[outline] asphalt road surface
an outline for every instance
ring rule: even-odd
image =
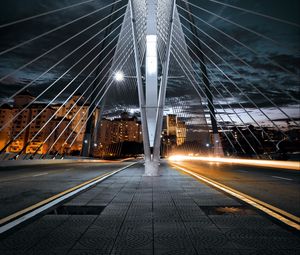
[[[175,162],[180,166],[192,171],[200,174],[206,177],[251,196],[269,204],[277,207],[299,217],[300,215],[300,171],[257,167],[251,167],[239,165],[234,165],[218,163],[208,163],[196,161],[189,162],[185,161],[181,162]]]
[[[47,165],[0,167],[0,219],[59,193],[93,178],[123,167],[133,162],[98,163],[78,163]],[[300,215],[300,173],[299,171],[252,167],[235,165],[197,162],[175,162],[179,165],[237,190],[279,208],[299,217]]]
[[[48,165],[20,166],[0,167],[0,219],[59,193],[103,174],[125,167],[133,162],[127,161],[126,162],[104,163],[100,162],[94,163],[77,163]]]

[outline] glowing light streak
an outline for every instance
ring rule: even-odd
[[[178,155],[174,155],[169,157],[170,162],[171,161],[202,161],[210,163],[214,162],[219,163],[238,164],[255,166],[268,167],[278,168],[285,169],[291,169],[295,170],[300,171],[300,162],[298,161],[287,161],[271,160],[267,160],[245,159],[234,158],[214,157],[194,156]]]

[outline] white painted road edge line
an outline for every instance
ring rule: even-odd
[[[293,181],[293,179],[281,177],[279,176],[271,176],[274,178],[280,179],[284,180]]]
[[[48,173],[39,173],[41,174],[31,175],[34,177],[43,176],[44,175],[48,175]]]
[[[235,190],[228,187],[222,184],[220,184],[206,177],[204,177],[198,174],[186,169],[175,164],[174,164],[177,168],[197,178],[198,179],[203,181],[217,188],[218,189],[223,191],[243,201],[260,210],[282,222],[298,230],[299,231],[300,230],[300,226],[297,222],[299,222],[299,220],[297,216],[291,215],[293,218],[297,218],[298,219],[295,219],[296,223],[292,220],[286,216],[285,217],[282,215],[270,209],[263,205],[267,203],[262,202],[262,204],[258,203],[258,199],[251,198],[251,197]],[[290,215],[290,214],[281,210],[277,208],[275,208],[279,211],[281,211],[289,215]],[[269,206],[274,208],[276,207],[271,206]]]
[[[133,165],[138,163],[139,162],[135,162],[133,163],[120,169],[114,171],[110,173],[99,179],[71,192],[56,199],[34,210],[30,212],[25,214],[19,218],[8,223],[0,227],[0,234],[1,234],[28,220],[46,210],[69,198],[75,195],[80,192],[85,190],[92,186],[121,171],[132,166]]]

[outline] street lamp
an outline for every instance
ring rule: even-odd
[[[114,79],[118,82],[124,81],[124,73],[121,71],[117,71],[114,76]]]

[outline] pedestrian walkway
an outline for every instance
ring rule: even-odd
[[[143,177],[143,165],[137,164],[107,179],[88,191],[83,193],[56,210],[31,223],[0,241],[0,255],[26,254],[59,255],[64,254],[77,255],[126,254],[130,255],[141,254],[168,254],[172,255],[181,254],[220,254],[224,255],[247,254],[300,254],[300,238],[294,233],[273,222],[253,209],[218,191],[174,169],[166,163],[161,164],[162,176],[158,177]]]

